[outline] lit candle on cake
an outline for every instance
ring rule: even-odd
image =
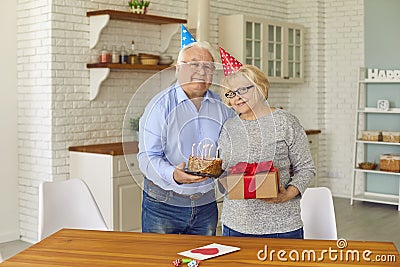
[[[211,152],[213,145],[214,144],[210,144],[208,154],[208,158],[212,157],[211,156]]]
[[[199,142],[197,146],[196,155],[197,157],[199,154],[199,147],[201,144],[201,142]]]
[[[210,145],[206,144],[204,146],[203,144],[202,155],[201,153],[202,158],[205,158],[206,156],[207,151],[207,147]]]
[[[195,143],[193,143],[192,146],[192,154],[190,155],[194,156],[194,149]]]
[[[219,146],[217,146],[216,150],[216,154],[215,158],[218,158],[219,157],[218,152],[219,154]]]

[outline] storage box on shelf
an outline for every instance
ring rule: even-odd
[[[390,78],[385,78],[383,74],[372,78],[366,78],[365,68],[361,68],[359,76],[357,95],[357,102],[355,136],[353,162],[354,167],[353,172],[351,194],[351,205],[355,200],[395,205],[397,205],[400,212],[400,188],[396,189],[398,193],[377,193],[368,191],[367,181],[375,181],[383,177],[389,179],[400,179],[400,164],[399,155],[375,155],[380,151],[386,151],[386,153],[392,153],[392,151],[400,151],[400,144],[397,140],[399,131],[398,124],[392,124],[389,120],[385,120],[385,116],[400,116],[400,109],[395,107],[383,110],[370,105],[375,102],[368,99],[367,89],[369,85],[371,90],[377,90],[376,85],[382,84],[386,84],[388,90],[396,90],[399,94],[400,90],[400,78],[394,76]],[[386,121],[389,123],[379,127],[396,128],[391,131],[372,129],[364,129],[365,126],[370,126],[374,119],[382,122]],[[369,161],[379,162],[379,168],[364,168],[358,164]],[[374,152],[369,154],[365,152],[370,150]],[[375,118],[379,115],[379,119]],[[370,123],[367,123],[368,119]]]
[[[382,138],[384,142],[389,142],[400,143],[400,132],[389,132],[383,131],[382,134]]]
[[[87,12],[90,22],[90,48],[94,48],[98,41],[102,30],[109,23],[110,19],[141,23],[156,24],[161,26],[161,47],[160,52],[163,53],[168,47],[173,34],[175,34],[179,28],[179,24],[186,23],[186,19],[181,19],[143,14],[136,14],[129,12],[110,10],[100,10],[94,11]],[[101,84],[108,76],[111,69],[151,70],[158,71],[167,68],[167,65],[148,64],[122,64],[100,63],[95,63],[93,64],[87,64],[87,66],[90,70],[90,100],[94,100],[98,94]]]
[[[396,155],[397,154],[382,154],[384,155],[380,155],[380,170],[384,171],[393,172],[400,172],[400,154]]]
[[[362,136],[361,139],[365,141],[382,141],[382,132],[380,131],[360,131],[362,132]]]

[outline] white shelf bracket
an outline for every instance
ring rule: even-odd
[[[110,69],[108,68],[92,68],[94,69],[90,69],[90,97],[89,95],[90,101],[91,101],[95,99],[99,93],[100,87],[102,83],[108,76],[110,72]]]
[[[90,22],[90,47],[91,49],[95,47],[99,40],[100,34],[101,32],[108,23],[110,20],[110,15],[107,14],[105,15],[90,16],[89,18]]]
[[[165,52],[168,48],[173,35],[177,33],[180,27],[180,24],[164,24],[162,25],[161,26],[161,54]]]

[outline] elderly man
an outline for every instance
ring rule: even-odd
[[[215,69],[214,64],[214,58],[208,43],[204,42],[193,42],[182,49],[178,56],[176,71],[177,80],[173,85],[156,95],[148,104],[140,121],[140,134],[138,160],[139,166],[145,177],[142,207],[142,232],[215,235],[218,213],[216,202],[213,178],[192,175],[185,172],[184,168],[187,161],[195,144],[207,144],[215,149],[222,125],[227,118],[231,117],[235,114],[223,104],[217,94],[209,90]]]

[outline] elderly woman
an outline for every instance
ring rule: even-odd
[[[223,161],[223,168],[226,169],[235,165],[239,162],[261,162],[269,160],[273,160],[273,165],[279,169],[280,179],[279,192],[277,198],[232,200],[225,197],[222,210],[223,236],[248,236],[274,238],[303,238],[303,225],[300,214],[300,201],[301,195],[306,189],[315,173],[314,165],[309,148],[306,134],[296,117],[288,112],[280,109],[270,108],[267,102],[269,85],[269,80],[261,70],[251,65],[243,65],[239,70],[223,79],[221,89],[221,94],[223,101],[237,112],[237,116],[225,122],[218,141]]]

